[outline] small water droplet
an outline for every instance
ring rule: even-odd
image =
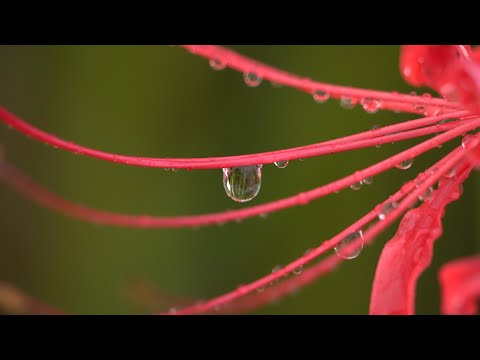
[[[262,213],[259,215],[262,219],[266,219],[268,216],[268,214],[266,213]]]
[[[226,63],[219,59],[218,59],[213,58],[209,60],[209,64],[212,69],[218,71],[220,71],[226,68]]]
[[[273,88],[281,88],[282,86],[283,85],[272,81],[270,83]]]
[[[474,139],[474,135],[470,134],[469,134],[465,136],[464,136],[462,140],[462,146],[464,149],[467,148],[468,144]]]
[[[265,287],[260,287],[255,290],[259,293],[261,293],[265,291]]]
[[[262,78],[258,75],[256,73],[250,72],[248,72],[243,74],[243,78],[246,85],[250,87],[256,87],[260,85],[262,81]]]
[[[381,211],[379,215],[378,216],[379,220],[383,221],[384,219],[385,221],[386,216],[391,213],[394,209],[398,208],[398,203],[396,202],[388,202],[383,206]]]
[[[430,186],[423,194],[418,197],[420,201],[424,201],[429,200],[432,196],[434,191],[433,187]]]
[[[413,107],[414,110],[423,111],[425,110],[425,107],[423,105],[419,104],[414,104]]]
[[[361,189],[362,185],[363,185],[362,182],[362,181],[355,183],[350,186],[351,189],[356,191]]]
[[[286,168],[289,162],[290,161],[284,160],[286,161],[280,161],[274,162],[274,165],[278,168]]]
[[[177,313],[177,309],[174,307],[173,307],[169,309],[169,313],[173,315]]]
[[[412,165],[414,160],[412,159],[407,159],[397,164],[396,166],[398,169],[405,170],[409,169]]]
[[[449,171],[444,174],[445,179],[446,178],[450,178],[448,179],[452,178],[456,175],[456,171],[455,167],[452,167]]]
[[[441,114],[442,112],[443,111],[439,108],[433,108],[424,112],[425,116],[437,116]]]
[[[313,249],[310,248],[308,249],[304,252],[304,255],[306,255],[310,253],[310,251],[311,253]]]
[[[340,100],[340,106],[345,109],[352,109],[355,105],[352,99],[347,97],[341,97]]]
[[[272,273],[274,273],[280,270],[282,267],[281,265],[275,265],[272,269]]]
[[[371,185],[373,182],[373,177],[369,177],[365,178],[362,182],[364,183],[362,184]]]
[[[294,271],[293,269],[293,274],[296,275],[298,275],[302,273],[303,267],[304,266],[301,266],[297,267]]]
[[[246,202],[251,200],[257,196],[260,190],[261,184],[261,174],[262,165],[255,165],[257,166],[252,166],[229,168],[223,168],[223,184],[227,195],[236,202]]]
[[[462,195],[464,190],[463,186],[464,185],[460,184],[458,186],[459,195]]]
[[[373,131],[380,129],[380,126],[375,124],[375,125],[372,126],[371,129]]]
[[[326,92],[319,90],[317,90],[312,93],[312,95],[314,100],[318,103],[324,103],[330,98],[330,94]]]
[[[334,250],[339,257],[346,259],[354,259],[359,255],[363,248],[363,236],[362,229],[351,234],[346,237],[339,243],[334,248]],[[349,246],[351,244],[355,242],[359,244],[353,247]],[[357,240],[361,238],[361,241]]]
[[[369,113],[372,114],[376,113],[381,107],[381,101],[377,99],[371,98],[364,98],[363,100],[362,98],[361,104],[364,110]]]

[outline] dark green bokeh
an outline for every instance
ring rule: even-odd
[[[177,46],[0,46],[0,103],[32,124],[65,138],[91,147],[118,153],[149,156],[184,157],[243,154],[304,145],[408,119],[413,116],[386,112],[369,115],[359,108],[344,111],[333,99],[320,106],[310,96],[289,88],[274,88],[267,81],[254,89],[246,87],[239,73],[229,70],[213,72],[205,59],[195,57]],[[134,275],[141,276],[165,291],[194,299],[207,299],[267,274],[276,264],[285,264],[344,228],[459,143],[458,139],[417,159],[408,171],[394,169],[374,179],[374,184],[357,191],[346,190],[304,206],[260,218],[195,230],[187,229],[138,230],[98,226],[67,218],[34,204],[0,183],[0,279],[12,283],[38,299],[75,313],[128,313],[141,311],[128,303],[121,291],[124,281]],[[0,126],[0,140],[10,161],[46,187],[71,200],[102,209],[128,213],[168,215],[193,214],[238,208],[282,198],[323,184],[367,166],[418,142],[412,141],[290,163],[286,170],[264,165],[261,193],[249,204],[236,204],[224,194],[221,170],[172,172],[113,164],[53,149]],[[331,83],[405,92],[413,90],[404,83],[398,72],[399,46],[232,46],[237,50],[283,69]],[[367,313],[371,286],[377,261],[383,245],[394,232],[396,224],[362,252],[360,256],[295,295],[259,310],[261,314]],[[478,251],[478,226],[476,222],[478,177],[476,173],[466,182],[464,196],[448,208],[443,236],[436,244],[434,262],[420,280],[417,295],[418,313],[438,313],[439,291],[436,276],[439,267],[446,261]]]

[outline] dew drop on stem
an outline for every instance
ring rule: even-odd
[[[209,64],[212,69],[218,71],[220,71],[226,68],[226,63],[218,59],[213,58],[209,60]]]
[[[324,103],[330,98],[330,94],[324,91],[318,90],[314,91],[313,90],[312,96],[315,102],[320,103]]]
[[[334,247],[334,250],[339,257],[346,259],[354,259],[359,255],[363,248],[364,243],[363,238],[363,233],[361,229],[347,236]],[[355,243],[355,245],[351,244]]]
[[[398,169],[405,170],[409,169],[413,164],[414,159],[407,159],[397,164],[396,166]]]
[[[243,74],[243,78],[246,85],[250,87],[256,87],[260,85],[262,81],[262,79],[260,76],[253,72],[247,72]]]
[[[286,168],[289,162],[290,161],[284,160],[286,161],[280,161],[274,162],[274,165],[278,168]]]

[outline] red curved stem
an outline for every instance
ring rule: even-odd
[[[255,154],[221,157],[195,158],[159,158],[128,156],[110,153],[85,147],[62,139],[39,129],[22,120],[2,107],[0,107],[0,120],[18,131],[39,141],[67,151],[107,161],[135,166],[159,168],[200,169],[227,168],[241,166],[248,166],[271,163],[279,161],[299,159],[356,149],[383,143],[381,139],[373,142],[374,138],[390,133],[411,129],[418,126],[430,125],[442,120],[466,116],[470,113],[463,111],[459,111],[437,116],[432,116],[409,122],[390,126],[373,131],[369,131],[321,143],[288,149]],[[353,144],[344,143],[354,140],[366,140]],[[367,139],[373,140],[368,143]],[[399,136],[399,140],[404,139]]]
[[[369,98],[380,100],[382,109],[399,110],[406,112],[417,113],[423,114],[426,111],[433,113],[437,110],[445,108],[448,109],[460,109],[463,107],[458,103],[448,102],[442,99],[408,95],[348,87],[328,84],[314,81],[308,78],[298,76],[275,68],[254,60],[230,50],[220,46],[210,45],[180,45],[193,54],[209,59],[213,59],[218,61],[235,70],[245,73],[254,73],[262,78],[276,83],[294,88],[304,92],[312,94],[315,91],[322,91],[328,93],[331,98],[349,97],[359,104],[362,99]],[[425,108],[421,110],[416,109],[413,105],[421,105]],[[402,104],[408,104],[408,106],[402,106]]]

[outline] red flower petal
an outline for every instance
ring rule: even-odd
[[[427,45],[405,45],[401,47],[400,62],[400,70],[401,74],[407,83],[413,86],[423,86],[426,82],[422,67],[422,64],[424,60],[424,56],[426,49]]]
[[[442,226],[441,219],[447,204],[457,199],[461,195],[458,186],[461,181],[457,179],[447,179],[439,183],[439,187],[433,195],[430,201],[423,203],[420,207],[413,209],[406,213],[399,226],[397,233],[384,247],[377,267],[371,295],[370,314],[413,314],[415,302],[415,289],[418,278],[431,262],[434,242],[442,233]]]
[[[441,311],[445,314],[476,314],[479,310],[477,301],[480,297],[480,255],[453,261],[443,266],[439,273],[439,279],[442,290],[442,298]]]

